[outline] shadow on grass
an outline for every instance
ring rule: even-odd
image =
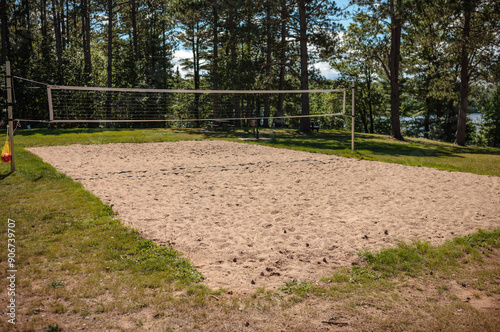
[[[17,130],[15,134],[19,136],[31,136],[38,135],[51,136],[55,136],[71,134],[96,134],[108,132],[133,131],[136,130],[159,129],[163,128],[142,128],[144,129],[136,128],[53,128],[49,129],[43,128],[35,128],[33,129],[21,129]]]
[[[210,139],[233,139],[244,138],[253,137],[252,133],[248,131],[244,130],[234,131],[213,131],[199,130],[198,133],[203,135],[205,138]]]
[[[369,155],[378,156],[409,157],[428,157],[441,158],[445,157],[464,158],[463,154],[469,154],[500,155],[500,149],[480,147],[461,147],[452,145],[447,143],[428,141],[420,141],[413,139],[408,139],[404,141],[398,141],[385,136],[355,133],[355,151],[363,155],[367,152]],[[295,134],[294,136],[286,135],[276,135],[273,143],[298,147],[305,150],[309,150],[322,153],[331,153],[335,151],[347,150],[351,148],[351,134],[347,132],[325,132],[317,134]]]
[[[421,156],[428,157],[460,157],[458,153],[464,153],[463,148],[458,148],[454,149],[440,144],[424,144],[412,141],[398,141],[388,138],[374,136],[370,135],[356,134],[355,139],[355,150],[359,154],[364,155],[368,154],[374,156],[381,155],[398,157],[399,156],[412,156],[417,157]],[[317,134],[302,134],[296,133],[284,135],[277,135],[273,136],[274,140],[270,142],[272,145],[287,146],[294,147],[303,150],[330,154],[351,149],[351,133],[345,132],[325,132]]]
[[[14,172],[10,171],[8,173],[0,174],[0,181],[4,180],[5,179],[14,174]]]
[[[371,156],[416,157],[431,157],[435,158],[450,157],[463,158],[464,154],[500,155],[500,149],[479,147],[460,147],[445,143],[433,141],[423,141],[410,138],[405,141],[399,141],[389,138],[388,136],[356,133],[355,148],[359,156],[367,157]],[[205,129],[197,128],[146,128],[142,129],[136,128],[66,128],[22,130],[16,131],[16,135],[23,137],[28,137],[36,135],[51,136],[62,136],[66,134],[88,134],[103,135],[107,133],[119,134],[121,132],[137,132],[145,141],[162,141],[161,137],[151,137],[150,131],[164,131],[174,135],[178,134],[180,139],[189,139],[180,137],[184,135],[192,135],[202,139],[217,139],[232,140],[253,137],[252,128],[244,128],[228,131],[209,131]],[[351,132],[346,132],[326,130],[318,133],[300,133],[294,129],[260,129],[260,137],[270,138],[272,140],[259,143],[273,146],[286,147],[320,153],[337,154],[336,150],[341,151],[344,156],[351,147]],[[146,135],[140,135],[141,132],[148,132]],[[350,156],[356,157],[356,153]]]
[[[381,137],[379,137],[369,134],[360,134],[356,133],[356,138],[368,141],[369,143],[374,145],[375,147],[384,146],[382,150],[386,149],[391,150],[391,146],[395,145],[399,148],[405,148],[427,150],[433,150],[440,149],[439,153],[450,156],[456,156],[459,154],[477,154],[500,155],[500,149],[491,147],[473,146],[467,146],[465,147],[453,145],[445,142],[428,140],[420,140],[413,138],[406,138],[405,141],[398,141],[393,139],[388,136],[377,135]],[[385,141],[383,142],[373,142],[375,141]],[[366,150],[372,150],[371,148]]]

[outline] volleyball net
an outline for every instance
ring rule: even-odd
[[[233,122],[237,125],[243,125],[250,120],[259,120],[273,126],[281,125],[287,122],[293,122],[302,117],[310,117],[321,118],[342,115],[346,115],[346,89],[316,90],[259,90],[189,90],[98,88],[47,85],[48,121],[55,123],[64,122],[163,122],[174,123],[178,126],[199,126],[207,121],[222,120]],[[308,94],[310,107],[309,114],[302,114],[301,99],[303,94]]]
[[[211,121],[230,121],[236,126],[246,126],[253,120],[260,120],[259,124],[265,127],[298,126],[301,118],[311,118],[323,128],[339,127],[339,123],[347,123],[346,119],[334,121],[331,117],[338,116],[350,117],[346,99],[347,89],[297,90],[186,90],[164,89],[90,87],[50,85],[15,76],[15,83],[13,89],[17,106],[15,114],[17,121],[55,123],[88,123],[165,122],[167,127],[202,127]],[[305,115],[302,108],[302,97],[307,94],[309,101],[309,111]]]

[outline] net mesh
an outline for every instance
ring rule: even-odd
[[[184,126],[199,126],[202,122],[210,120],[226,120],[231,121],[238,125],[246,125],[253,119],[258,119],[271,125],[279,125],[289,122],[299,122],[298,118],[303,117],[301,103],[302,91],[220,91],[186,90],[182,91],[172,90],[118,89],[79,89],[74,87],[66,88],[50,88],[51,112],[51,121],[58,122],[84,121],[107,122],[161,121],[178,123]],[[345,114],[345,97],[342,90],[313,90],[308,93],[310,101],[310,117],[322,117],[334,115]]]
[[[349,126],[346,118],[332,116],[337,115],[346,115],[346,89],[314,90],[262,91],[178,90],[101,88],[50,85],[15,76],[15,120],[66,124],[71,127],[71,123],[114,123],[118,126],[129,126],[125,123],[139,122],[143,125],[158,126],[158,122],[167,127],[207,127],[221,121],[227,122],[236,127],[252,125],[252,120],[258,120],[258,125],[266,127],[298,127],[302,117],[307,117],[323,128],[334,128],[338,129]],[[310,109],[308,115],[302,115],[302,105],[301,98],[304,93],[308,93]]]

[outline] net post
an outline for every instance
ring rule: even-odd
[[[355,118],[355,82],[353,79],[352,84],[352,110],[351,119],[352,117],[351,126],[351,149],[354,153],[354,142]]]
[[[53,109],[52,96],[52,92],[50,84],[49,86],[48,84],[47,89],[48,104],[49,112],[49,121],[53,121],[54,119]]]
[[[344,88],[343,93],[343,107],[342,112],[345,116],[346,114],[346,91]]]
[[[6,82],[7,98],[8,132],[10,149],[11,159],[11,171],[15,173],[15,167],[14,146],[14,130],[13,121],[14,123],[13,116],[13,107],[12,84],[12,78],[11,74],[10,61],[6,61]]]

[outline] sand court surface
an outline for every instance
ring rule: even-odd
[[[163,143],[53,146],[28,149],[61,172],[77,181],[107,204],[111,204],[121,220],[157,243],[170,245],[187,256],[205,277],[207,286],[221,287],[238,292],[262,287],[273,288],[292,280],[316,280],[329,274],[333,269],[351,264],[363,248],[375,250],[392,246],[401,240],[425,240],[437,245],[448,239],[469,234],[480,228],[489,230],[500,227],[500,178],[361,160],[275,148],[251,144],[219,141],[184,141]]]

